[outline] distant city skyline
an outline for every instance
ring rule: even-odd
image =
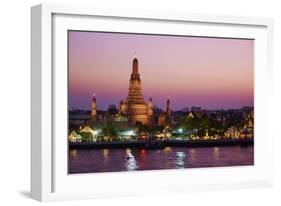
[[[97,110],[107,110],[108,106],[114,104],[118,107],[120,100],[126,100],[128,93],[129,81],[132,68],[132,62],[135,52],[139,62],[139,70],[142,83],[142,92],[146,102],[151,95],[154,105],[165,110],[167,98],[171,99],[172,110],[180,110],[186,107],[198,106],[204,109],[221,109],[240,108],[244,106],[253,106],[254,102],[253,85],[253,46],[254,40],[173,36],[112,33],[69,31],[69,107],[90,109],[93,93],[97,94]]]

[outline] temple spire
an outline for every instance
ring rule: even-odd
[[[166,107],[166,113],[168,117],[171,117],[171,108],[170,99],[169,95],[167,100]]]
[[[137,60],[136,55],[133,60],[132,73],[133,74],[138,74],[138,58]]]
[[[96,94],[94,93],[93,92],[93,96],[91,110],[91,119],[96,121],[97,119],[97,111],[96,98]]]
[[[143,96],[142,95],[141,83],[140,74],[138,68],[138,60],[136,57],[133,59],[132,66],[132,70],[131,77],[129,83],[129,90],[128,95],[126,100],[123,104],[123,108],[124,114],[128,116],[129,121],[133,123],[134,125],[136,122],[140,122],[143,124],[148,124],[148,107],[144,100]]]
[[[147,109],[148,121],[148,125],[152,125],[153,123],[153,108],[152,99],[152,95],[150,95],[149,100],[147,105]]]

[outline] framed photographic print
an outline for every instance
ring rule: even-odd
[[[196,191],[235,188],[272,186],[272,144],[273,138],[268,128],[268,120],[272,72],[272,19],[263,18],[198,15],[181,13],[162,13],[142,11],[129,11],[88,8],[48,4],[34,6],[31,11],[32,35],[32,168],[31,194],[33,198],[41,201],[67,199],[74,199],[141,194]]]

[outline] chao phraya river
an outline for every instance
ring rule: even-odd
[[[254,165],[254,148],[252,144],[244,147],[239,146],[215,147],[197,147],[193,148],[175,147],[167,147],[163,149],[151,150],[130,148],[124,149],[96,149],[82,150],[74,149],[69,151],[69,174],[78,173],[112,172],[123,171],[146,170],[173,169],[193,168],[204,167],[235,166],[244,165]]]

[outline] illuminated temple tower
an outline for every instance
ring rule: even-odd
[[[120,113],[128,117],[129,121],[135,124],[136,122],[140,122],[143,124],[149,125],[151,124],[152,114],[152,99],[151,97],[148,104],[146,104],[142,95],[141,84],[140,73],[139,75],[138,61],[136,57],[133,60],[131,77],[130,78],[128,95],[126,101],[121,101],[120,104]]]
[[[171,109],[170,98],[168,97],[166,105],[166,112],[167,118],[169,118],[170,120],[171,116]]]
[[[152,125],[153,123],[153,111],[152,96],[151,98],[150,96],[149,101],[147,105],[148,117],[148,125]]]
[[[97,114],[96,99],[95,94],[93,94],[92,104],[91,109],[91,119],[95,121],[97,120]]]
[[[166,113],[165,124],[167,125],[171,125],[172,116],[171,105],[170,98],[168,97],[166,105]]]

